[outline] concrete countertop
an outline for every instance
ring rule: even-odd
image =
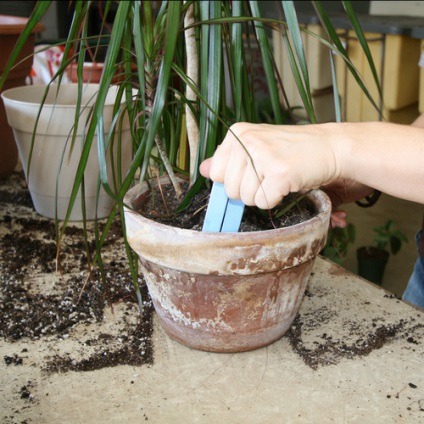
[[[424,313],[319,256],[316,261],[298,316],[288,333],[280,340],[269,346],[252,352],[233,354],[213,354],[190,349],[168,338],[154,319],[153,344],[153,363],[139,366],[123,365],[82,372],[47,373],[43,371],[46,358],[61,354],[76,361],[88,354],[89,347],[82,345],[82,340],[107,333],[122,337],[125,333],[119,325],[121,319],[138,321],[137,313],[129,314],[122,301],[106,309],[102,322],[81,323],[69,329],[65,337],[48,336],[31,339],[25,337],[13,342],[5,339],[0,340],[0,358],[23,357],[23,363],[13,364],[2,361],[0,367],[0,421],[4,423],[137,423],[145,421],[151,423],[241,423],[245,424],[270,423],[424,423]],[[27,207],[9,209],[0,202],[4,214],[21,214],[37,219],[36,215]],[[112,259],[120,255],[121,246],[117,243],[109,246]],[[34,269],[32,290],[39,286],[40,274]],[[0,228],[0,238],[11,231],[9,224]],[[22,396],[22,387],[29,388],[30,396]],[[64,277],[54,273],[48,278],[58,280]]]

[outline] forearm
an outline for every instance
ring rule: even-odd
[[[248,205],[255,205],[263,209],[269,209],[278,204],[284,196],[291,192],[314,188],[333,183],[341,179],[349,180],[366,186],[359,189],[374,188],[391,195],[424,204],[424,128],[376,122],[369,123],[334,123],[300,126],[286,126],[240,123],[233,125],[213,157],[202,163],[200,170],[203,176],[224,184],[228,197],[241,200]],[[350,193],[346,193],[339,201],[348,200]]]
[[[408,200],[424,203],[424,129],[414,126],[408,126],[386,123],[372,122],[368,123],[358,123],[328,124],[327,130],[330,132],[338,166],[338,173],[341,178],[349,178],[361,183],[375,188],[391,195]]]

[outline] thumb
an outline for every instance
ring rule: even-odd
[[[210,159],[207,159],[200,164],[199,170],[202,176],[206,177],[204,178],[209,178],[210,176],[210,170],[211,166],[212,158],[208,158]]]

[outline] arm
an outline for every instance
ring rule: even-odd
[[[341,149],[347,147],[340,160],[344,168],[341,173],[351,179],[397,197],[417,202],[424,203],[424,191],[423,187],[424,177],[424,129],[415,123],[410,126],[386,123],[365,123],[361,124],[346,124],[347,142],[340,141]],[[424,124],[424,120],[419,118],[418,123]]]
[[[372,188],[352,180],[340,179],[332,182],[327,185],[321,187],[322,190],[326,192],[332,202],[333,208],[331,217],[332,227],[346,227],[346,212],[337,209],[340,205],[360,200],[367,196],[371,195],[375,190]],[[424,114],[422,114],[410,125],[420,128],[424,128]]]
[[[248,205],[256,205],[264,209],[275,206],[287,193],[321,186],[340,179],[347,179],[401,198],[424,203],[424,129],[418,127],[376,122],[368,123],[336,123],[301,126],[280,126],[261,124],[249,124],[241,123],[233,125],[213,157],[202,164],[201,169],[202,174],[225,184],[228,196],[235,198],[240,198]],[[424,118],[420,117],[416,122],[424,123]]]

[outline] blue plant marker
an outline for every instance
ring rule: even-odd
[[[243,214],[244,210],[244,203],[238,200],[229,199],[225,192],[224,185],[219,183],[213,183],[211,194],[207,210],[203,227],[203,232],[238,232]]]
[[[227,205],[226,214],[225,212],[224,220],[222,224],[221,232],[238,232],[242,218],[245,206],[243,202],[239,200],[229,199]]]

